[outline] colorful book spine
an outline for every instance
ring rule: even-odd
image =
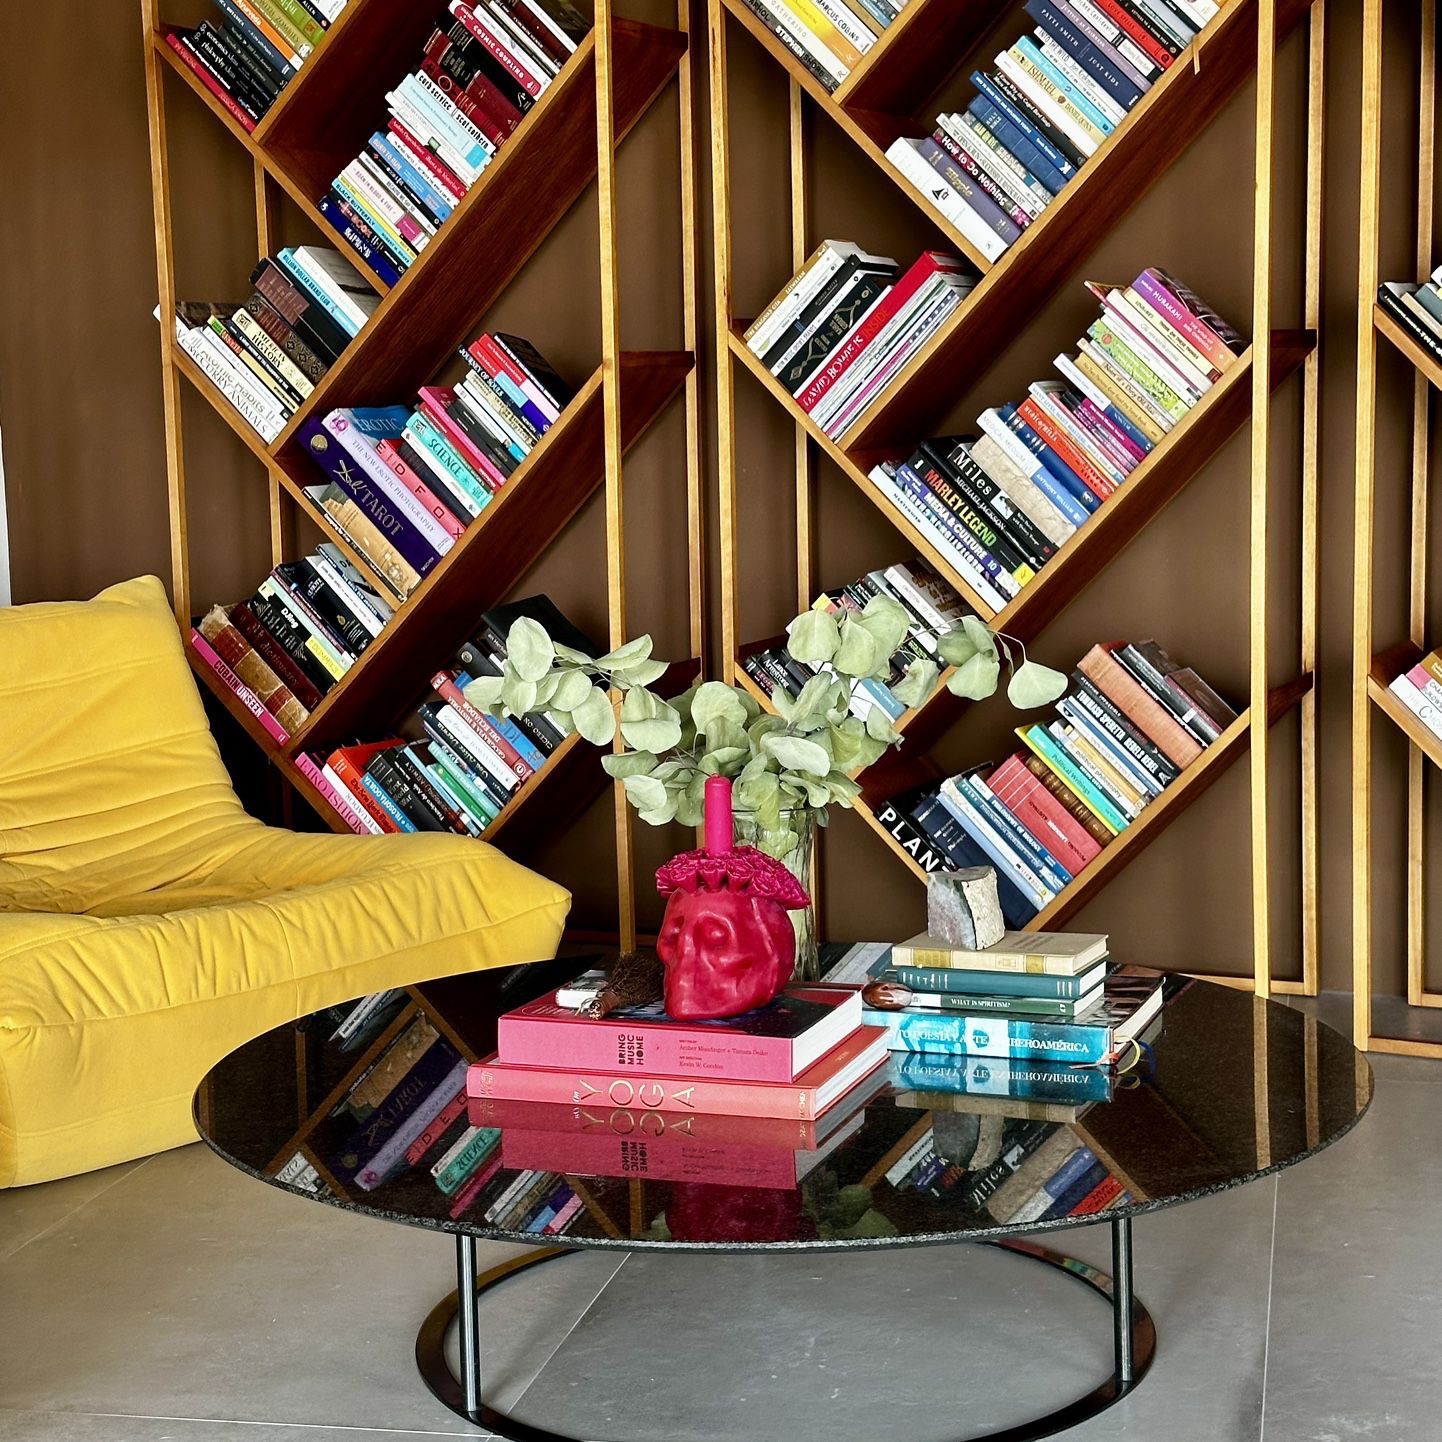
[[[342,817],[355,834],[371,834],[371,829],[359,818],[358,805],[350,796],[344,794],[326,777],[322,768],[307,753],[301,752],[294,758],[296,766],[338,815]]]
[[[464,1059],[458,1059],[455,1065],[427,1100],[415,1108],[402,1124],[395,1127],[385,1142],[356,1176],[356,1184],[364,1190],[374,1190],[397,1168],[405,1163],[406,1153],[434,1119],[458,1096],[464,1096],[465,1075],[467,1064]]]
[[[753,1146],[732,1142],[705,1142],[675,1134],[622,1137],[603,1131],[586,1135],[508,1128],[502,1132],[502,1163],[505,1168],[556,1171],[592,1176],[674,1182],[695,1182],[789,1190],[797,1185],[797,1153],[790,1148]]]
[[[902,984],[920,993],[947,993],[963,998],[969,995],[1014,995],[1048,999],[1073,1001],[1095,987],[1097,982],[1089,972],[1077,976],[1051,976],[1025,972],[1001,973],[969,971],[960,969],[918,966],[893,961],[888,973]]]
[[[218,655],[198,629],[192,628],[190,638],[192,646],[199,656],[253,715],[275,742],[281,745],[288,743],[289,736],[280,723],[253,692]]]
[[[891,1050],[964,1056],[983,1055],[1056,1061],[1079,1065],[1095,1065],[1107,1059],[1112,1046],[1110,1029],[1105,1026],[1090,1027],[1083,1023],[1059,1023],[960,1013],[899,1013],[866,1009],[863,1014],[867,1025],[885,1027]]]

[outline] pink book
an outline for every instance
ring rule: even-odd
[[[422,478],[418,476],[406,461],[392,440],[383,438],[377,445],[377,451],[386,465],[406,487],[437,520],[453,539],[457,539],[464,533],[465,525],[434,493]]]
[[[660,1136],[619,1136],[604,1132],[572,1135],[508,1128],[501,1137],[502,1163],[506,1169],[560,1172],[564,1174],[627,1179],[638,1178],[671,1182],[696,1182],[790,1190],[801,1180],[810,1154],[789,1148],[757,1146],[731,1142],[708,1142],[673,1132]]]
[[[501,1017],[498,1027],[497,1044],[499,1057],[508,1064],[547,1067],[563,1062],[573,1067],[600,1068],[647,1076],[789,1083],[847,1037],[861,1024],[860,992],[845,988],[792,986],[766,1006],[740,1016],[708,1021],[678,1021],[667,1017],[660,1002],[599,1018],[585,1017],[558,1002],[555,991]]]
[[[478,1170],[456,1195],[449,1210],[450,1219],[459,1219],[473,1204],[490,1181],[500,1169],[500,1158],[497,1150],[482,1164]]]
[[[192,628],[190,635],[192,647],[228,688],[261,723],[275,741],[282,746],[288,742],[289,736],[277,719],[214,650],[197,628]]]
[[[466,1085],[473,1107],[491,1098],[626,1107],[639,1106],[655,1112],[719,1113],[751,1117],[782,1117],[811,1122],[888,1058],[886,1028],[862,1026],[832,1051],[789,1083],[744,1082],[617,1074],[615,1067],[584,1071],[573,1065],[555,1068],[498,1063],[495,1057],[471,1064]]]
[[[487,455],[476,446],[465,432],[450,416],[446,408],[455,402],[454,389],[428,386],[420,388],[418,395],[425,414],[467,462],[496,490],[504,485],[507,478]]]
[[[369,829],[358,819],[352,798],[342,795],[325,775],[314,759],[302,751],[294,758],[296,766],[335,811],[344,819],[351,830],[359,834],[371,834]]]
[[[1219,370],[1225,370],[1245,347],[1245,340],[1187,287],[1160,268],[1147,268],[1132,284],[1136,293],[1182,335]]]
[[[924,252],[867,314],[866,318],[841,344],[797,398],[798,403],[809,412],[818,404],[824,394],[852,362],[899,312],[931,276],[939,272],[957,273],[965,269],[957,258],[938,252]]]

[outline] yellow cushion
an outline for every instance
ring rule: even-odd
[[[95,601],[0,610],[0,841],[0,1186],[44,1180],[192,1141],[191,1097],[204,1072],[243,1041],[305,1013],[372,991],[462,971],[553,956],[570,901],[565,891],[479,842],[451,836],[358,837],[296,834],[263,826],[242,813],[217,756],[158,581],[114,587]],[[66,655],[83,677],[69,677],[79,692],[65,710]],[[100,664],[112,654],[127,683],[118,686]],[[105,647],[81,622],[94,610]]]

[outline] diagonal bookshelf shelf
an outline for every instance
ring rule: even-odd
[[[727,9],[859,148],[891,178],[981,273],[981,280],[854,428],[846,444],[867,452],[903,444],[923,432],[991,354],[995,353],[1201,132],[1234,92],[1256,71],[1257,0],[1228,0],[1187,52],[1162,75],[1055,200],[996,263],[987,262],[920,195],[883,154],[897,136],[930,133],[931,117],[914,109],[918,91],[904,85],[905,61],[917,59],[904,34],[854,80],[864,95],[873,70],[881,72],[869,86],[871,106],[911,99],[906,112],[860,107],[852,91],[829,94],[740,0],[724,0]],[[968,0],[915,0],[902,14],[917,10],[911,26],[948,25],[974,40],[995,17]],[[1280,0],[1276,19],[1279,39],[1307,14],[1311,0]],[[882,78],[894,62],[896,78],[886,85]],[[925,19],[930,11],[946,12],[947,19]]]
[[[1379,305],[1375,305],[1373,313],[1373,321],[1377,332],[1386,338],[1416,369],[1434,388],[1442,389],[1442,365],[1384,309]]]
[[[845,449],[825,434],[746,345],[739,325],[730,332],[731,352],[847,478],[863,492],[916,552],[926,558],[978,614],[998,629],[1027,642],[1039,633],[1156,517],[1240,427],[1250,414],[1253,349],[1249,348],[1118,489],[1059,550],[1055,558],[1000,612],[992,608],[971,588],[939,547],[876,487],[867,473],[878,461],[905,457],[910,448],[890,447],[867,453]],[[1284,330],[1271,336],[1270,380],[1274,390],[1293,375],[1315,348],[1314,333]]]
[[[1224,733],[1083,870],[1061,894],[1028,923],[1028,929],[1043,930],[1061,926],[1106,886],[1113,876],[1148,846],[1248,749],[1252,728],[1251,712],[1243,711]],[[900,844],[879,818],[878,810],[893,794],[941,775],[925,758],[909,761],[902,755],[879,762],[863,779],[863,793],[856,803],[855,811],[923,885],[928,873]],[[1312,690],[1313,678],[1305,675],[1268,692],[1267,725],[1273,725]]]
[[[1407,642],[1379,652],[1374,656],[1367,680],[1367,694],[1370,700],[1434,766],[1442,768],[1442,740],[1396,697],[1390,688],[1391,682],[1398,676],[1409,670],[1421,660],[1424,651],[1420,646]]]

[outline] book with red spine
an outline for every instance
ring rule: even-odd
[[[165,35],[165,42],[181,59],[186,66],[225,109],[244,129],[248,135],[255,131],[257,123],[238,103],[192,52],[184,44],[176,32],[168,31]]]
[[[434,493],[421,477],[416,474],[390,438],[379,440],[376,447],[377,453],[392,472],[435,518],[453,539],[459,539],[465,530],[465,525]]]
[[[647,1075],[788,1083],[862,1024],[860,992],[849,988],[792,985],[765,1006],[738,1016],[709,1020],[675,1020],[666,1015],[661,1002],[625,1009],[600,1018],[582,1015],[559,1001],[554,991],[500,1017],[496,1042],[500,1057],[508,1064],[551,1066],[561,1059],[570,1065]]]
[[[458,20],[448,27],[435,29],[427,44],[422,68],[460,110],[475,107],[471,119],[496,149],[518,128],[528,107],[521,107],[517,98],[521,91],[511,94],[498,84],[494,75],[465,54],[466,47],[479,43]]]
[[[279,721],[266,707],[260,699],[221,658],[197,628],[192,628],[190,639],[195,652],[254,716],[273,739],[282,746],[289,741],[289,735]]]
[[[450,672],[438,672],[432,678],[432,687],[441,697],[459,712],[471,727],[485,740],[491,743],[493,749],[523,783],[535,774],[534,769],[521,756],[487,716],[475,709],[466,699]]]
[[[1122,1196],[1123,1185],[1120,1179],[1113,1175],[1108,1175],[1100,1180],[1092,1190],[1071,1209],[1070,1215],[1075,1216],[1095,1214],[1110,1206]]]
[[[388,123],[388,130],[403,152],[408,155],[424,169],[442,190],[458,203],[466,195],[466,186],[444,163],[438,156],[418,139],[401,120],[392,117]]]
[[[447,387],[425,386],[418,391],[422,410],[464,459],[475,468],[498,489],[503,486],[507,478],[487,455],[483,453],[448,413],[447,407],[455,402],[455,391]]]
[[[492,1098],[575,1104],[592,1102],[657,1111],[814,1120],[888,1059],[886,1028],[861,1026],[848,1038],[789,1083],[754,1082],[620,1074],[614,1069],[585,1070],[569,1063],[551,1068],[501,1063],[494,1057],[471,1064],[466,1085],[472,1102]]]
[[[966,267],[958,258],[939,252],[928,251],[923,253],[880,299],[857,328],[843,340],[806,387],[795,399],[809,413],[844,372],[927,281],[937,274],[965,272]]]
[[[1119,27],[1163,70],[1169,69],[1175,58],[1169,50],[1164,46],[1116,0],[1094,0],[1097,5],[1115,25]]]
[[[464,87],[442,65],[438,57],[434,58],[428,54],[420,68],[452,103],[481,133],[494,148],[498,149],[511,132],[512,126],[508,126],[495,104],[500,97],[486,77],[477,73]],[[442,52],[450,42],[446,41],[441,47]]]
[[[449,1215],[452,1220],[458,1220],[474,1203],[501,1168],[499,1149],[494,1152],[456,1194],[449,1210]]]
[[[1089,457],[1085,456],[1030,394],[1018,408],[1018,413],[1037,434],[1100,500],[1105,501],[1115,490],[1115,483],[1098,469]]]
[[[994,795],[1036,839],[1051,854],[1075,877],[1102,851],[1100,844],[1028,767],[1019,756],[1013,755],[996,767],[987,779],[987,785]]]
[[[1079,668],[1127,717],[1132,723],[1177,766],[1184,768],[1201,755],[1203,747],[1161,704],[1112,657],[1111,651],[1127,644],[1121,641],[1095,645],[1081,660]]]
[[[451,1126],[465,1114],[469,1102],[463,1086],[409,1145],[405,1153],[405,1160],[408,1166],[418,1165],[426,1154],[442,1137]]]
[[[326,763],[367,813],[388,833],[397,833],[399,829],[382,807],[373,798],[361,779],[367,762],[379,751],[405,745],[398,737],[383,741],[364,743],[336,749],[326,759]]]
[[[485,48],[500,65],[533,97],[539,97],[546,84],[531,71],[464,0],[451,0],[449,11]]]
[[[320,766],[307,754],[301,751],[294,759],[297,768],[335,811],[356,834],[373,834],[358,818],[356,809],[358,804],[351,796],[338,793],[329,778],[325,776]]]
[[[322,694],[312,681],[257,618],[248,601],[237,603],[228,608],[232,624],[267,662],[306,709],[311,711],[321,703]]]

